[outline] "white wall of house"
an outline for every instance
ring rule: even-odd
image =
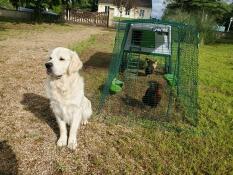
[[[136,7],[138,8],[134,8],[129,11],[129,13],[126,13],[126,12],[125,8],[122,8],[122,17],[128,18],[132,18],[139,19],[139,18],[144,19],[149,19],[151,16],[152,9],[151,8],[141,7]],[[114,17],[120,17],[120,10],[115,5],[106,3],[99,3],[98,6],[98,12],[105,12],[105,8],[107,7],[115,9],[114,10]]]

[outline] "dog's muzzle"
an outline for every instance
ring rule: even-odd
[[[45,68],[46,66],[47,72],[48,74],[52,73],[52,71],[53,63],[49,62],[47,63],[45,63]]]
[[[51,68],[53,65],[53,63],[49,62],[47,63],[45,63],[45,67],[48,69],[52,69]]]

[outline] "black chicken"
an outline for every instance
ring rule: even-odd
[[[158,82],[152,81],[152,83],[151,81],[148,89],[147,89],[145,94],[142,99],[143,103],[146,105],[153,107],[158,107],[156,106],[160,103],[161,97],[160,86]]]

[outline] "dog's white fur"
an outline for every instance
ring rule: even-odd
[[[47,63],[52,63],[53,65],[47,79],[46,85],[46,89],[47,95],[50,100],[50,104],[53,111],[56,117],[57,122],[60,130],[60,137],[57,142],[58,146],[67,146],[67,137],[68,139],[68,148],[73,149],[77,148],[77,141],[76,136],[81,122],[84,125],[88,123],[88,120],[92,114],[91,102],[84,96],[84,82],[83,77],[80,76],[78,71],[82,68],[82,63],[77,53],[70,50],[66,48],[59,47],[54,49],[50,55],[50,59]],[[67,131],[66,124],[70,125],[69,139],[67,136]]]

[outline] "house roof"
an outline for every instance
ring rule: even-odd
[[[137,7],[147,7],[152,8],[152,0],[131,0],[135,5]],[[116,5],[116,1],[119,1],[117,0],[99,0],[99,3],[107,3]]]

